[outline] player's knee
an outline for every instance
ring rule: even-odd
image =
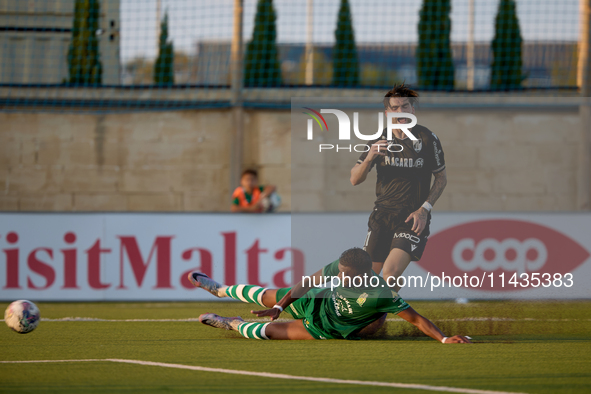
[[[266,289],[263,294],[262,297],[262,302],[266,307],[271,308],[277,303],[276,296],[276,291],[270,290],[271,289]]]
[[[396,286],[396,282],[399,275],[399,273],[394,269],[390,268],[388,269],[384,268],[383,275],[383,279],[387,282],[388,286],[392,288]]]
[[[314,339],[303,326],[303,322],[300,320],[296,320],[286,323],[273,322],[266,326],[266,333],[267,338],[274,340],[303,340]]]

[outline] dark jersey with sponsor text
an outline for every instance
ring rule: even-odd
[[[414,141],[409,138],[399,139],[394,136],[389,143],[402,145],[403,149],[395,145],[390,148],[394,152],[385,151],[386,156],[379,156],[374,159],[370,168],[377,167],[376,199],[374,207],[396,214],[408,215],[418,209],[427,199],[430,189],[432,173],[437,173],[445,169],[444,155],[441,144],[437,136],[424,126],[416,125],[411,131],[418,141]],[[367,156],[367,151],[360,156],[358,163],[362,163]],[[384,129],[381,139],[387,139],[386,129]],[[370,141],[369,145],[373,144],[380,139]]]

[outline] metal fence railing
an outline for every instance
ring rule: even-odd
[[[375,0],[243,0],[242,55],[239,65],[247,104],[249,90],[267,89],[264,96],[266,104],[284,103],[294,89],[382,89],[402,80],[426,91],[518,91],[540,89],[558,95],[562,92],[576,94],[584,74],[588,74],[588,60],[580,59],[581,50],[589,51],[583,16],[586,0],[429,0],[387,3]],[[224,106],[231,103],[232,38],[235,27],[235,1],[143,0],[48,0],[8,1],[0,1],[0,104],[4,110],[25,106],[50,106],[58,110],[86,106],[125,109]]]

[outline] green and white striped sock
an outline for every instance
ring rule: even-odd
[[[266,334],[266,328],[270,323],[245,322],[244,322],[237,326],[237,330],[240,334],[247,338],[254,339],[269,339]]]
[[[251,285],[233,285],[219,290],[224,291],[226,295],[234,299],[242,301],[248,303],[254,303],[262,307],[266,307],[263,303],[262,299],[264,293],[267,289],[259,286]]]

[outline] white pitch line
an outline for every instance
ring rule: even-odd
[[[198,371],[250,376],[290,380],[309,381],[327,383],[356,385],[373,386],[401,388],[458,393],[471,394],[526,394],[524,393],[471,389],[459,388],[443,386],[435,386],[419,384],[411,384],[388,382],[371,381],[349,380],[291,375],[272,373],[237,370],[186,365],[124,359],[84,359],[80,360],[40,360],[18,361],[0,361],[0,363],[35,363],[68,362],[107,361],[111,362],[163,367]]]
[[[107,319],[97,318],[75,317],[66,317],[62,318],[41,318],[41,321],[46,322],[199,322],[199,318],[171,319]],[[244,319],[245,321],[254,322],[258,322],[269,321],[269,318],[254,318],[252,319]],[[280,318],[275,320],[281,322],[291,321],[294,319]]]
[[[41,321],[48,322],[198,322],[199,318],[169,319],[108,319],[84,317],[65,317],[63,318],[41,318]],[[467,322],[471,321],[480,322],[496,321],[503,322],[582,322],[591,321],[591,319],[546,319],[524,318],[519,319],[492,317],[466,317],[468,318],[445,319],[433,319],[432,322]],[[259,322],[268,321],[270,319],[262,318],[246,318],[245,321]],[[403,322],[404,320],[400,318],[389,318],[385,321],[392,322]],[[292,319],[282,318],[275,321],[291,321]]]
[[[199,318],[172,319],[104,319],[100,318],[80,317],[66,317],[62,318],[41,318],[41,321],[46,322],[198,322]]]
[[[0,361],[0,363],[7,364],[11,364],[32,363],[49,363],[70,362],[88,362],[107,361],[104,359],[78,359],[76,360],[34,360],[12,361]]]

